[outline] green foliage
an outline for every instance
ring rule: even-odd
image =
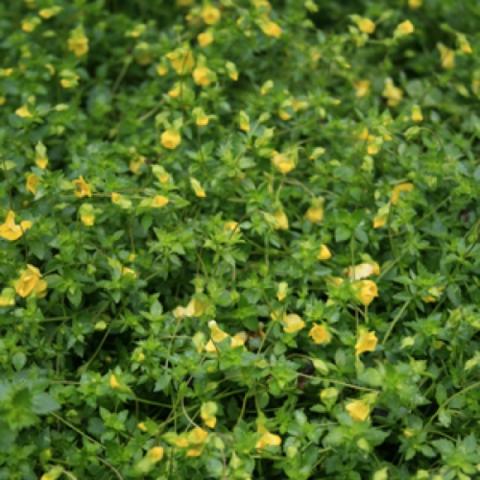
[[[0,480],[111,479],[406,479],[472,479],[480,477],[479,439],[480,221],[480,118],[476,112],[480,98],[480,4],[475,0],[211,0],[26,0],[0,4]]]

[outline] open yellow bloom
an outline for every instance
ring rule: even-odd
[[[161,143],[163,147],[172,150],[176,149],[180,145],[182,140],[180,134],[177,130],[171,129],[167,129],[162,133],[161,138]]]
[[[75,188],[75,196],[78,198],[88,197],[92,197],[92,191],[90,186],[85,180],[83,176],[81,176],[77,179],[73,180],[73,184]]]
[[[29,109],[27,105],[24,105],[20,107],[15,111],[15,114],[21,118],[31,118],[32,116],[32,114]]]
[[[282,29],[278,24],[267,17],[263,19],[262,19],[260,23],[260,27],[263,33],[268,36],[274,38],[279,38],[282,34]]]
[[[355,421],[361,422],[367,420],[369,416],[370,412],[370,408],[368,404],[361,400],[355,400],[350,402],[346,405],[346,409],[351,418]]]
[[[360,31],[367,34],[371,34],[375,32],[376,26],[374,22],[371,19],[363,17],[359,17],[356,21],[356,23]]]
[[[192,75],[193,79],[196,84],[200,86],[205,87],[209,86],[215,79],[215,73],[206,66],[198,66],[193,70]]]
[[[0,237],[6,240],[13,241],[18,239],[32,226],[32,222],[27,220],[21,221],[19,225],[15,223],[15,214],[11,209],[7,213],[4,223],[0,225]]]
[[[309,207],[305,214],[305,218],[310,222],[316,224],[320,223],[323,221],[324,215],[324,210],[322,204],[317,204],[319,205],[313,205]]]
[[[229,335],[220,328],[215,320],[212,320],[208,322],[208,326],[210,330],[211,339],[216,343],[220,343],[221,342],[229,337]]]
[[[170,62],[177,74],[182,75],[189,74],[187,73],[191,72],[195,64],[195,60],[192,51],[187,47],[181,47],[177,49],[166,54],[166,57]]]
[[[375,350],[378,342],[375,332],[365,330],[361,330],[356,342],[355,347],[355,352],[357,356],[365,352],[371,352]]]
[[[216,415],[218,408],[215,402],[210,401],[208,402],[202,403],[200,413],[201,418],[207,427],[211,428],[215,428],[217,422]]]
[[[367,278],[372,275],[380,275],[380,268],[377,262],[365,262],[346,268],[346,274],[353,280],[361,280]]]
[[[354,81],[354,85],[356,96],[356,97],[360,98],[364,97],[368,95],[370,91],[371,83],[369,80],[359,80],[355,82]]]
[[[319,251],[317,255],[317,259],[321,261],[324,261],[330,259],[332,256],[332,254],[330,250],[327,245],[323,244],[322,244]]]
[[[273,155],[271,160],[273,165],[277,170],[283,174],[287,174],[294,169],[296,165],[294,159],[291,155],[274,151]]]
[[[355,296],[363,305],[368,306],[374,299],[374,298],[378,297],[378,290],[377,286],[375,282],[371,280],[359,280],[354,283]]]
[[[189,457],[196,457],[201,455],[203,448],[204,444],[207,442],[209,434],[208,432],[200,427],[195,427],[194,429],[187,433],[183,440],[186,440],[186,447],[190,447],[185,454]]]
[[[259,428],[258,430],[262,435],[256,443],[256,449],[263,449],[267,447],[271,447],[280,446],[282,442],[280,435],[273,434],[264,428]]]
[[[75,56],[79,58],[87,54],[89,50],[89,41],[84,32],[83,27],[78,27],[71,31],[67,44],[69,50],[74,53]]]
[[[414,189],[414,185],[412,183],[408,182],[404,182],[397,185],[393,188],[390,200],[393,205],[397,204],[400,198],[400,194],[404,192],[410,192]]]
[[[217,23],[221,18],[221,11],[217,8],[211,5],[205,5],[202,10],[200,14],[204,22],[208,25],[212,25]]]
[[[400,23],[395,29],[394,33],[394,37],[396,38],[408,35],[414,32],[415,28],[411,21],[407,20],[405,21]]]
[[[38,268],[28,263],[26,269],[22,270],[20,277],[16,281],[14,285],[15,290],[17,294],[23,298],[25,298],[33,294],[34,294],[41,298],[46,295],[47,285],[46,281],[42,279],[42,276]]]
[[[198,44],[203,48],[207,47],[209,45],[214,42],[214,35],[212,31],[211,30],[207,30],[207,31],[200,33],[197,37]]]
[[[310,330],[308,334],[316,344],[327,344],[331,342],[332,336],[328,329],[325,325],[315,324]]]
[[[40,178],[36,175],[33,173],[31,173],[27,175],[26,182],[26,189],[31,193],[35,195],[37,191],[39,183],[40,183]]]
[[[453,69],[455,66],[455,54],[454,50],[451,49],[440,43],[437,47],[440,53],[441,63],[442,68],[449,70],[449,69]]]
[[[208,196],[207,195],[204,189],[198,180],[192,177],[190,179],[190,183],[193,190],[195,194],[198,198],[205,198]]]
[[[301,330],[305,327],[305,323],[299,315],[295,314],[288,314],[284,316],[283,321],[284,326],[283,327],[284,332],[291,334],[296,333]]]

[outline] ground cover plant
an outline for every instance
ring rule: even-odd
[[[0,479],[351,479],[474,479],[480,477],[480,297],[479,196],[480,4],[475,0],[20,0],[0,3]]]

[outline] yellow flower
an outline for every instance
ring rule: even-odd
[[[209,45],[214,42],[214,35],[212,31],[211,30],[207,30],[207,31],[200,33],[197,37],[198,44],[203,48],[207,47]]]
[[[353,280],[361,280],[367,278],[372,275],[380,275],[380,268],[378,263],[374,262],[366,263],[362,263],[346,268],[346,274]]]
[[[41,480],[56,480],[62,475],[64,471],[63,467],[59,466],[55,466],[47,472],[42,475],[40,479]]]
[[[38,268],[28,263],[26,269],[22,270],[19,277],[16,281],[14,285],[16,293],[24,299],[32,294],[34,294],[40,298],[46,296],[47,285],[46,281],[42,279],[42,276]]]
[[[393,107],[399,104],[403,97],[403,91],[399,88],[395,86],[391,78],[386,78],[384,88],[382,95],[387,99],[387,105]]]
[[[208,322],[208,326],[210,330],[211,339],[216,343],[219,343],[229,337],[227,333],[220,329],[220,328],[215,320],[212,320]]]
[[[415,29],[414,26],[411,21],[407,20],[403,22],[402,22],[395,28],[394,35],[395,38],[402,37],[413,33]]]
[[[180,97],[184,88],[183,84],[180,82],[176,82],[173,86],[168,92],[168,95],[172,98],[176,98]]]
[[[404,182],[397,185],[393,188],[390,200],[393,205],[397,204],[400,198],[400,194],[403,192],[410,192],[414,189],[414,185],[412,183],[408,182]]]
[[[422,6],[423,0],[408,0],[408,6],[413,10],[420,8]]]
[[[18,239],[32,226],[32,222],[27,220],[21,221],[19,225],[15,223],[15,214],[11,209],[7,213],[4,223],[0,225],[0,237],[6,240],[13,241]]]
[[[143,432],[147,432],[148,431],[147,427],[144,422],[139,422],[137,425],[137,427],[139,430]]]
[[[190,447],[185,454],[189,457],[196,457],[201,455],[203,449],[203,445],[207,442],[209,434],[208,432],[200,427],[195,427],[195,428],[182,437],[182,435],[179,439],[180,445],[176,446]]]
[[[290,172],[294,169],[296,165],[294,159],[291,155],[274,151],[273,155],[271,160],[273,165],[277,170],[283,174],[286,174]]]
[[[260,90],[260,94],[263,96],[267,95],[272,89],[274,87],[274,83],[272,80],[268,80],[261,86]]]
[[[462,34],[457,34],[457,39],[459,46],[461,52],[468,55],[468,54],[472,54],[473,52],[472,48],[466,36]]]
[[[32,114],[29,109],[27,105],[24,105],[20,107],[15,111],[15,114],[21,118],[31,118],[32,116]]]
[[[31,17],[33,18],[28,18],[23,20],[21,24],[21,27],[24,32],[29,33],[33,32],[36,28],[41,22],[41,20],[37,17]]]
[[[371,82],[368,80],[359,80],[355,82],[354,81],[354,85],[356,96],[356,97],[361,98],[367,96],[369,93],[371,85]]]
[[[76,57],[80,58],[87,54],[89,50],[89,41],[82,27],[78,27],[71,31],[67,44],[70,51],[73,52]]]
[[[202,10],[200,14],[203,20],[207,25],[211,25],[215,24],[220,20],[221,16],[221,11],[217,8],[211,5],[205,5]]]
[[[78,198],[88,197],[92,197],[92,191],[90,186],[85,180],[82,175],[77,179],[73,180],[73,184],[75,188],[75,196]]]
[[[283,328],[284,332],[291,334],[296,333],[301,330],[305,327],[305,323],[299,315],[295,314],[288,314],[284,316],[283,321],[284,326]]]
[[[312,201],[311,205],[305,214],[305,218],[311,223],[318,224],[322,222],[324,218],[324,201],[323,197],[318,197]]]
[[[156,463],[162,459],[164,455],[164,449],[160,446],[156,446],[158,447],[153,447],[149,449],[146,455],[146,459],[147,457],[151,463]]]
[[[312,338],[315,344],[327,344],[331,342],[332,337],[327,327],[323,325],[315,324],[310,330],[308,335]]]
[[[131,200],[120,194],[112,191],[111,195],[111,199],[113,204],[120,206],[122,208],[127,209],[131,208],[132,204]]]
[[[440,53],[441,60],[441,64],[442,68],[447,69],[453,69],[455,66],[455,52],[451,49],[440,43],[437,46]]]
[[[210,401],[208,402],[202,403],[200,413],[201,418],[207,427],[211,428],[215,428],[217,420],[216,417],[217,410],[218,408],[215,402]]]
[[[169,203],[169,199],[166,197],[162,195],[156,195],[151,201],[150,206],[154,208],[161,208],[165,206]]]
[[[382,206],[378,211],[372,222],[375,229],[382,228],[387,223],[389,212],[389,208],[390,210],[389,204]]]
[[[330,259],[332,256],[332,254],[330,250],[327,245],[323,244],[322,244],[318,253],[317,258],[318,260],[323,261]]]
[[[118,380],[115,374],[112,373],[109,378],[109,384],[112,389],[121,389],[122,387],[121,383]]]
[[[369,416],[370,412],[370,408],[368,404],[361,400],[355,400],[350,402],[346,405],[346,409],[351,418],[355,421],[360,422],[367,420]]]
[[[195,108],[193,111],[194,119],[195,117],[195,122],[198,127],[203,127],[208,125],[210,120],[208,115],[206,115],[202,108]]]
[[[145,163],[146,159],[145,156],[135,153],[129,164],[129,169],[133,174],[137,174]]]
[[[193,70],[192,75],[195,83],[200,86],[205,87],[209,86],[215,78],[214,72],[205,66],[198,66]]]
[[[374,22],[370,19],[363,17],[359,17],[356,21],[356,23],[359,29],[362,33],[371,34],[375,32],[376,26]]]
[[[60,82],[61,86],[66,89],[70,89],[75,87],[78,86],[78,82],[80,77],[73,71],[69,70],[62,70],[60,73],[60,78],[61,76]]]
[[[40,9],[38,13],[40,17],[47,20],[58,14],[62,9],[62,7],[58,6],[54,6],[52,7]]]
[[[362,329],[357,339],[355,346],[355,352],[357,356],[358,356],[365,352],[373,352],[376,348],[378,340],[375,333],[376,332],[364,330]]]
[[[244,332],[240,332],[236,334],[231,338],[231,348],[237,348],[244,345],[247,339],[248,338],[246,333]]]
[[[79,210],[80,218],[81,222],[86,226],[89,227],[93,226],[95,223],[95,215],[94,208],[91,204],[87,203],[83,203],[85,204],[82,204]]]
[[[172,150],[176,149],[181,143],[182,139],[180,134],[177,130],[171,129],[167,129],[162,133],[161,138],[161,144],[166,148]]]
[[[377,286],[375,282],[371,280],[359,280],[354,283],[355,295],[356,297],[363,305],[368,306],[374,299],[374,298],[378,297],[378,290]]]
[[[42,142],[38,142],[35,147],[35,162],[38,167],[43,170],[48,166],[48,160],[47,151],[45,146]]]
[[[36,175],[34,173],[30,173],[27,175],[26,182],[26,189],[31,193],[35,195],[37,191],[39,183],[40,183],[40,178]]]
[[[280,230],[288,230],[289,226],[289,223],[288,218],[284,211],[280,209],[278,209],[274,212],[273,216],[274,222],[274,228]]]
[[[168,72],[168,68],[167,66],[162,64],[158,64],[155,68],[157,75],[161,76],[165,76]]]
[[[187,47],[181,47],[166,54],[166,57],[170,62],[177,74],[182,75],[189,74],[187,73],[191,72],[195,64],[195,60],[192,51]]]
[[[190,181],[191,187],[198,198],[205,198],[208,196],[207,195],[204,189],[198,180],[192,177],[191,176]]]
[[[277,296],[278,301],[283,302],[287,296],[288,288],[288,283],[286,282],[280,282],[278,285],[277,292],[276,296]]]
[[[237,81],[239,77],[239,73],[236,66],[233,62],[228,61],[227,60],[226,65],[227,72],[231,80],[236,81]]]
[[[8,288],[4,288],[0,294],[0,307],[7,307],[14,306],[15,304],[15,290],[7,287]]]
[[[250,130],[250,119],[248,115],[245,111],[241,111],[240,110],[238,119],[240,131],[241,130],[245,132],[249,132]]]
[[[412,121],[416,123],[419,123],[423,121],[423,114],[420,106],[416,105],[415,104],[412,108],[411,117]]]
[[[280,446],[282,442],[280,435],[273,434],[264,428],[259,428],[259,433],[262,434],[260,438],[256,443],[256,449],[263,449],[267,447],[271,447]]]
[[[260,23],[260,27],[263,33],[268,36],[274,38],[279,38],[282,34],[282,29],[278,24],[267,17],[263,19],[262,19]]]

